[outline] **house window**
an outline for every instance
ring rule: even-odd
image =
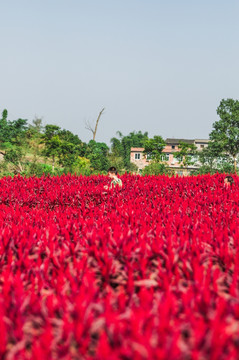
[[[135,153],[135,160],[139,160],[140,158],[140,153]]]
[[[169,161],[169,154],[162,153],[160,156],[161,161]]]
[[[174,164],[179,162],[178,158],[176,156],[172,155],[172,159],[171,164]]]
[[[190,162],[191,161],[194,163],[198,162],[198,156],[194,155],[193,154],[190,158]]]
[[[200,148],[204,148],[204,145],[200,145]]]
[[[172,145],[172,149],[175,149],[175,145]]]

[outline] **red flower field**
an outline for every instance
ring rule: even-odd
[[[235,176],[233,187],[225,188],[222,175],[177,178],[122,175],[123,188],[105,193],[103,186],[109,181],[104,176],[80,177],[67,175],[60,177],[25,178],[21,177],[0,179],[0,359],[8,360],[19,359],[51,360],[90,359],[129,360],[133,359],[202,360],[239,359],[239,178]]]

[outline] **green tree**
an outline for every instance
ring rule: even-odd
[[[180,142],[178,147],[179,149],[179,151],[175,152],[174,155],[181,163],[181,167],[183,167],[187,168],[191,165],[193,165],[197,162],[198,158],[197,153],[197,149],[196,145],[192,143],[188,143]]]
[[[167,164],[154,161],[152,162],[142,170],[142,175],[161,175],[165,174],[170,175],[172,174],[172,170],[167,166]]]
[[[81,145],[82,143],[83,142],[79,139],[78,135],[74,134],[71,131],[64,129],[60,131],[59,134],[60,139],[65,141],[69,143],[71,143],[75,145]]]
[[[60,164],[69,169],[69,173],[70,172],[74,171],[75,165],[72,165],[77,163],[77,158],[80,157],[84,158],[86,152],[87,146],[87,144],[83,142],[79,139],[78,135],[72,133],[71,131],[63,129],[59,132],[59,137],[62,142],[60,151],[59,156],[59,160]]]
[[[96,171],[107,171],[110,165],[109,163],[108,156],[109,149],[108,147],[104,142],[100,143],[93,140],[90,140],[88,144],[85,156],[88,160],[89,158],[92,168]]]
[[[160,162],[161,161],[161,157],[162,151],[166,144],[166,143],[161,136],[154,136],[153,138],[149,139],[146,140],[144,144],[144,154],[146,155],[156,162]]]
[[[7,122],[8,113],[6,109],[4,109],[2,113],[2,116],[0,120],[0,145],[1,149],[4,149],[5,147],[6,141],[8,144],[10,136],[8,126],[8,120]],[[1,154],[5,156],[5,153],[1,151]]]
[[[229,173],[233,172],[233,163],[232,159],[227,156],[229,155],[224,154],[218,155],[218,154],[215,150],[214,146],[212,142],[209,142],[208,146],[198,153],[199,162],[200,166],[196,173],[203,174],[209,173],[212,174],[219,172],[222,173]]]
[[[108,155],[108,159],[110,166],[112,166],[116,167],[117,171],[120,172],[124,169],[124,158],[123,160],[122,156],[117,156],[117,155],[113,153],[109,153]]]
[[[65,169],[63,171],[74,172],[77,165],[77,160],[79,156],[84,156],[86,152],[87,146],[79,138],[79,137],[68,130],[62,129],[58,126],[54,125],[46,125],[45,130],[42,137],[42,142],[44,145],[43,155],[52,159],[52,171],[54,172],[56,162]]]
[[[39,137],[43,130],[42,118],[35,117],[32,121],[32,124],[29,124],[28,129],[28,136],[29,138],[34,137]]]
[[[70,172],[74,174],[81,175],[89,175],[92,173],[92,169],[91,165],[90,160],[84,157],[82,157],[78,156],[74,163],[71,165]],[[65,167],[64,172],[68,173],[70,169],[66,168]]]
[[[19,118],[19,119],[11,121],[7,119],[8,113],[6,109],[2,113],[2,117],[0,120],[0,143],[1,153],[4,157],[4,162],[11,164],[14,173],[20,173],[24,172],[24,164],[26,149],[26,139],[27,139],[26,135],[28,127],[27,124],[27,120]]]
[[[23,148],[15,146],[13,147],[8,149],[6,152],[4,160],[7,162],[12,163],[10,164],[14,165],[14,173],[23,173],[24,171],[24,165],[23,163],[25,159],[25,153],[23,149]]]
[[[237,171],[237,157],[239,153],[239,101],[232,99],[223,99],[217,109],[217,113],[221,120],[214,122],[212,131],[210,134],[210,140],[212,141],[214,150],[217,155],[226,154],[233,159],[234,164],[234,168],[235,174]]]
[[[31,161],[33,164],[30,168],[35,169],[41,154],[42,130],[43,131],[42,119],[40,118],[35,117],[35,119],[33,119],[32,124],[29,124],[26,136],[27,136],[27,141],[29,146],[29,150],[33,157]]]
[[[58,151],[58,158],[59,164],[68,169],[70,173],[71,171],[72,173],[72,167],[73,165],[76,161],[79,155],[79,146],[75,145],[75,144],[62,140],[60,140]]]
[[[13,145],[21,146],[24,142],[25,144],[26,136],[27,125],[27,121],[28,120],[19,118],[18,120],[12,120],[14,121],[7,120],[8,113],[6,109],[2,111],[2,117],[0,120],[0,144],[1,148],[6,148],[11,147],[11,143]]]
[[[44,156],[49,157],[52,159],[52,170],[54,173],[56,160],[60,152],[61,146],[61,141],[59,137],[60,129],[60,127],[55,125],[47,125],[46,124],[44,133],[42,138],[42,142],[45,146],[42,152]]]
[[[125,136],[120,132],[118,130],[117,134],[119,138],[115,137],[114,136],[111,140],[111,153],[112,157],[118,158],[118,161],[123,160],[123,166],[125,170],[134,170],[130,161],[131,146],[132,147],[144,147],[144,143],[148,138],[148,134],[147,132],[143,133],[141,131],[135,132],[135,131],[130,133],[126,136]]]

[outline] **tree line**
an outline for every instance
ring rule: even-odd
[[[43,174],[60,175],[64,173],[70,173],[86,175],[101,173],[106,173],[109,166],[115,166],[121,172],[136,172],[138,167],[130,162],[130,155],[131,147],[143,147],[147,156],[151,158],[149,165],[143,170],[143,174],[171,174],[172,170],[167,165],[162,151],[166,143],[159,134],[150,139],[147,132],[134,131],[125,136],[119,130],[110,141],[110,147],[106,144],[95,140],[97,128],[102,110],[97,120],[95,129],[89,127],[93,135],[93,139],[86,143],[70,131],[55,125],[48,124],[43,126],[42,119],[35,118],[30,125],[26,119],[8,120],[8,110],[4,109],[0,121],[0,176],[21,174],[29,176],[34,175],[39,176]],[[194,173],[237,172],[237,160],[239,152],[239,101],[232,99],[223,99],[217,109],[219,120],[214,123],[210,134],[208,147],[199,152],[193,144],[180,143],[178,151],[173,155],[180,160],[182,167],[187,167],[195,163],[200,164]]]

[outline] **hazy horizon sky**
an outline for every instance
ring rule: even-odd
[[[149,136],[160,135],[164,137],[187,138],[208,138],[213,122],[217,120],[216,109],[223,98],[239,98],[238,64],[239,56],[238,36],[239,24],[238,20],[239,6],[238,0],[200,0],[165,1],[155,0],[86,0],[0,0],[1,19],[0,24],[1,55],[0,60],[1,77],[0,82],[0,112],[5,108],[9,111],[9,119],[26,118],[31,122],[35,116],[43,118],[43,124],[56,124],[77,134],[84,141],[90,141],[91,133],[85,129],[85,121],[94,123],[100,111],[104,107],[105,111],[99,124],[96,140],[108,143],[118,130],[125,135],[132,131],[149,131]]]

